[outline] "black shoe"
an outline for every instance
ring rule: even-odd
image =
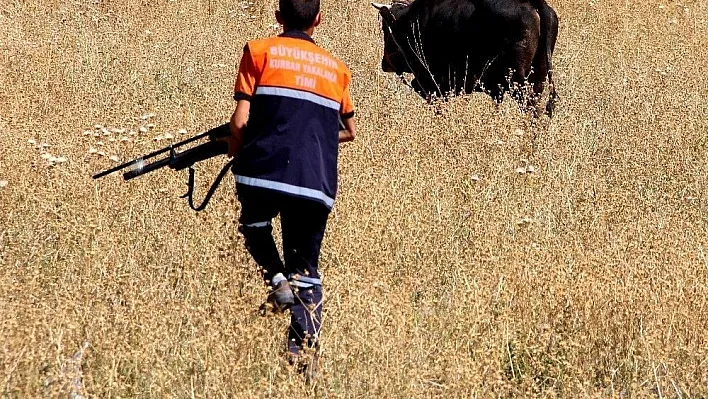
[[[272,291],[268,295],[267,302],[272,304],[274,312],[278,313],[283,312],[290,308],[295,302],[295,298],[292,290],[287,280],[283,280],[274,286]]]

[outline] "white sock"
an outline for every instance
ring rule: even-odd
[[[282,273],[278,273],[273,277],[272,282],[271,280],[273,286],[277,285],[278,284],[282,281],[283,281],[287,280]]]

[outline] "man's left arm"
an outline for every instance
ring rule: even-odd
[[[356,125],[354,121],[354,109],[349,90],[349,86],[348,84],[343,96],[340,108],[340,117],[342,129],[339,132],[339,143],[354,141],[356,134]]]

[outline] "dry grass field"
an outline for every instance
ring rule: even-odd
[[[552,0],[561,20],[555,63],[560,102],[555,115],[532,126],[510,101],[497,108],[482,94],[472,95],[429,108],[394,77],[379,71],[382,41],[377,14],[368,1],[323,0],[324,20],[314,39],[351,65],[360,136],[342,147],[340,192],[323,245],[325,306],[320,379],[309,385],[282,360],[286,316],[258,314],[266,292],[235,228],[238,211],[231,178],[223,182],[206,211],[196,214],[178,196],[185,192],[186,172],[159,171],[125,183],[119,175],[92,180],[93,173],[227,121],[233,109],[232,86],[244,41],[278,32],[272,16],[277,1],[196,0],[126,1],[0,0],[0,391],[3,397],[77,397],[390,398],[471,397],[708,398],[708,177],[708,3],[702,0],[650,1]],[[226,158],[201,163],[197,176],[200,196]]]

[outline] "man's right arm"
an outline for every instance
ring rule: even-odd
[[[237,101],[236,108],[230,119],[230,124],[231,140],[229,140],[229,145],[228,156],[232,157],[240,151],[243,143],[243,132],[248,122],[250,107],[250,101],[243,99]]]
[[[237,103],[234,112],[231,117],[229,126],[231,133],[231,137],[229,141],[229,147],[228,154],[231,158],[236,155],[243,145],[243,133],[248,121],[250,108],[250,101],[255,92],[255,88],[258,74],[253,57],[247,44],[244,48],[243,55],[239,65],[239,69],[234,88],[234,99]]]

